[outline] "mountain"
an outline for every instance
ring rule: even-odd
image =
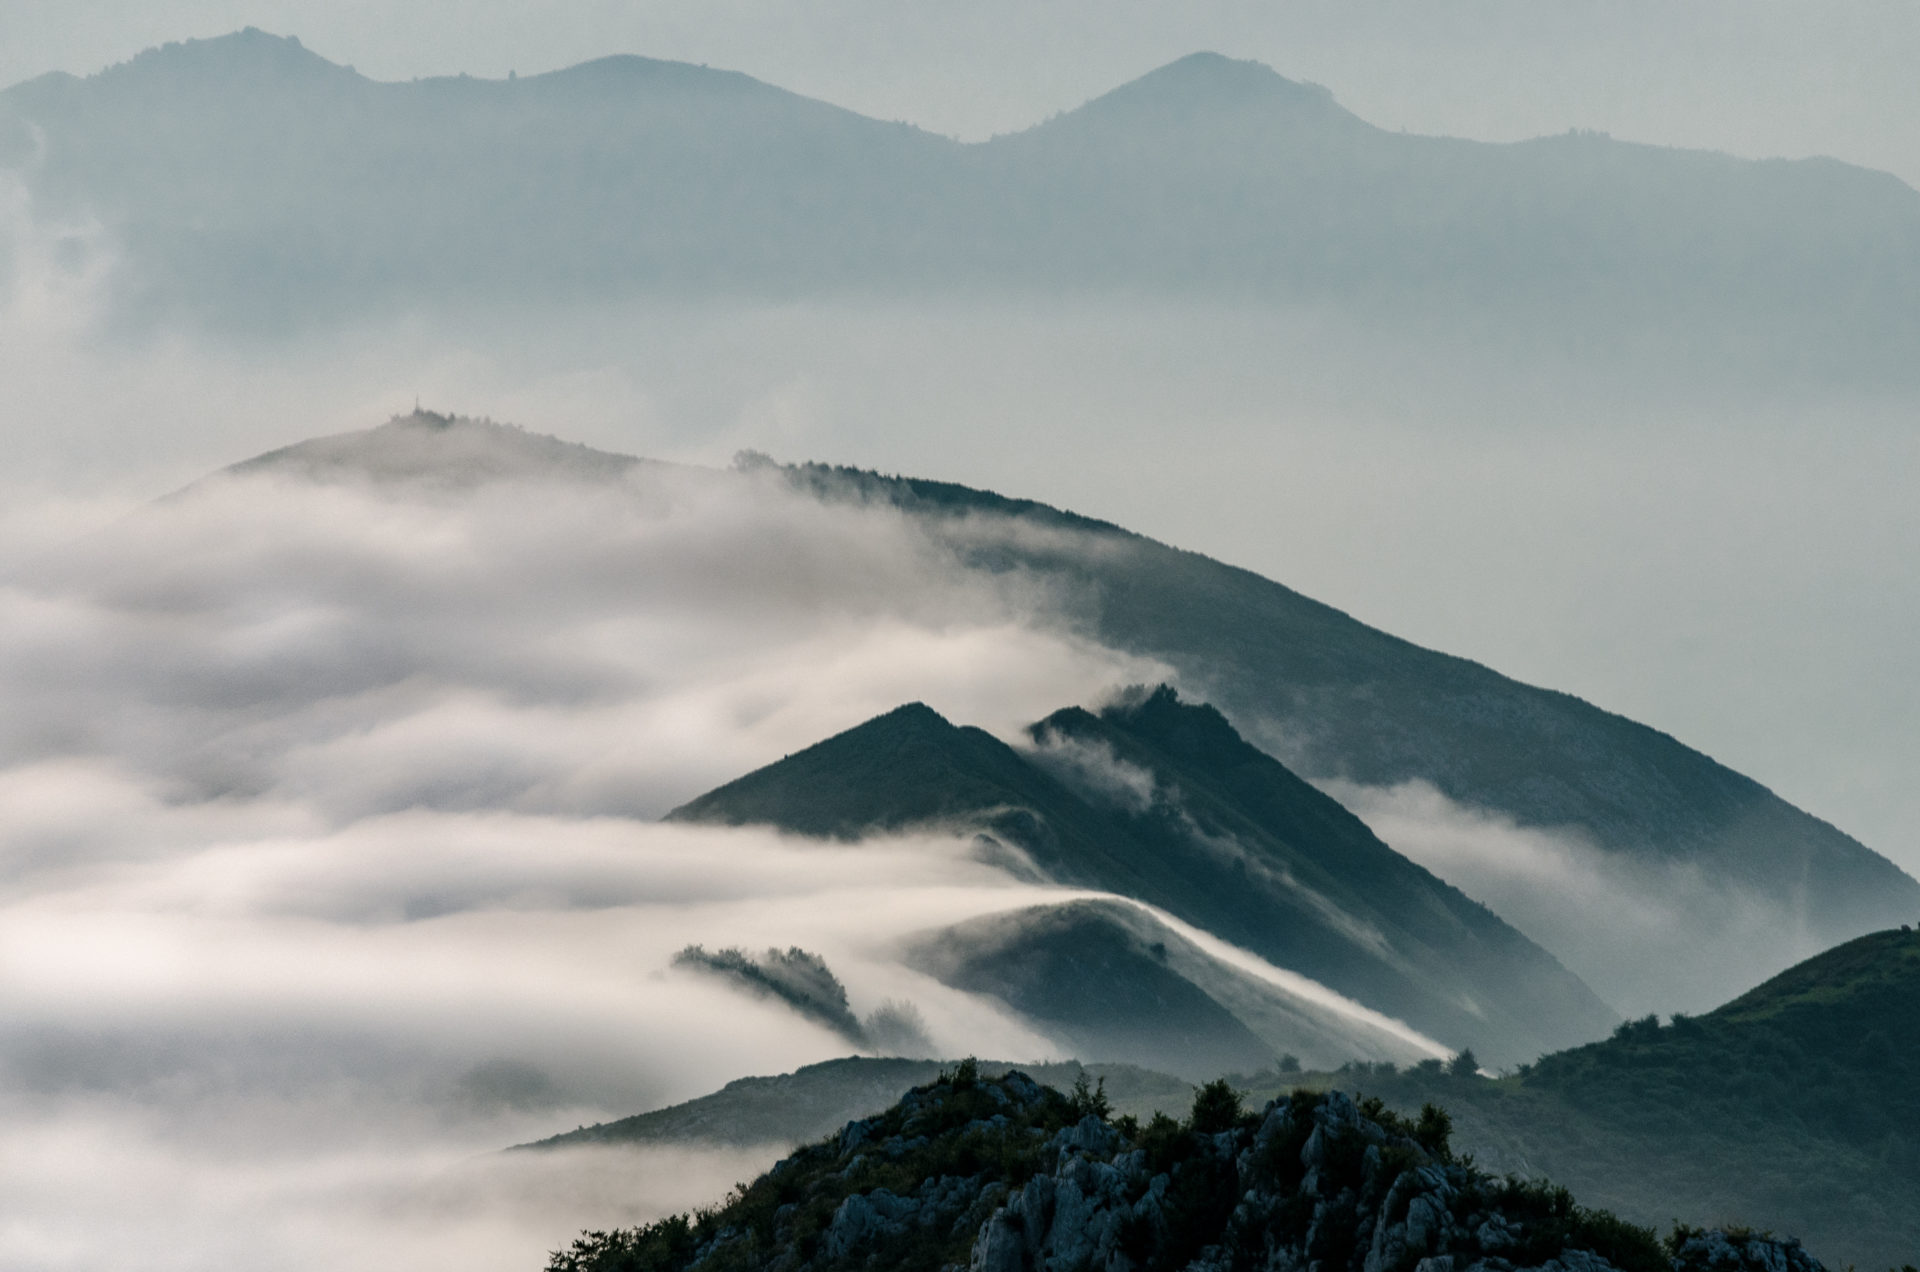
[[[1660,1222],[1677,1215],[1800,1234],[1833,1259],[1871,1268],[1912,1264],[1920,1244],[1920,1028],[1920,934],[1905,928],[1871,934],[1826,951],[1702,1016],[1629,1022],[1608,1040],[1549,1056],[1503,1081],[1458,1080],[1422,1070],[1342,1076],[1404,1109],[1439,1100],[1454,1114],[1457,1143],[1490,1168],[1551,1177],[1638,1223]]]
[[[949,1062],[892,1058],[848,1057],[805,1066],[789,1074],[736,1079],[712,1094],[665,1108],[553,1136],[518,1148],[523,1150],[595,1145],[677,1144],[782,1145],[791,1148],[837,1131],[847,1122],[883,1113],[916,1086],[935,1081]],[[1067,1063],[1026,1065],[1021,1070],[1049,1084],[1071,1087],[1083,1078],[1103,1091],[1117,1111],[1149,1119],[1158,1110],[1183,1108],[1191,1101],[1193,1086],[1176,1078],[1127,1065]],[[975,1061],[979,1071],[1000,1075],[1013,1067],[1005,1062]]]
[[[1444,1066],[1350,1065],[1334,1074],[1245,1074],[1234,1079],[1253,1096],[1286,1100],[1295,1092],[1358,1088],[1411,1118],[1431,1104],[1450,1114],[1453,1146],[1487,1170],[1570,1185],[1585,1200],[1648,1227],[1678,1221],[1798,1234],[1838,1265],[1879,1268],[1912,1264],[1920,1240],[1920,1005],[1920,931],[1896,929],[1859,938],[1813,957],[1703,1016],[1629,1022],[1608,1040],[1561,1052],[1499,1079],[1450,1073]],[[933,1063],[846,1059],[774,1079],[745,1079],[701,1101],[550,1141],[796,1142],[846,1119],[870,1116],[913,1081],[929,1081]],[[1116,1095],[1117,1109],[1143,1120],[1182,1108],[1194,1089],[1176,1080],[1095,1065]],[[805,1132],[767,1133],[790,1125],[789,1110],[806,1110]],[[1067,1083],[1076,1075],[1049,1069],[1046,1080]]]
[[[1676,1230],[1663,1246],[1650,1231],[1576,1204],[1563,1189],[1494,1178],[1452,1156],[1444,1114],[1429,1108],[1416,1120],[1396,1117],[1377,1102],[1304,1092],[1248,1113],[1224,1082],[1200,1090],[1185,1120],[1114,1118],[1095,1092],[1062,1095],[1017,1072],[989,1078],[970,1061],[911,1091],[893,1107],[793,1153],[711,1212],[669,1218],[639,1229],[588,1232],[552,1256],[548,1272],[687,1272],[692,1269],[972,1268],[979,1272],[1041,1272],[1054,1269],[1301,1268],[1535,1268],[1557,1272],[1692,1272],[1696,1270],[1818,1272],[1822,1265],[1795,1241],[1735,1232]]]
[[[223,470],[212,479],[262,475],[316,483],[372,481],[385,485],[421,485],[462,491],[506,479],[538,478],[551,481],[592,483],[616,480],[637,466],[659,463],[606,452],[489,421],[474,422],[419,409],[382,427],[311,439],[259,455]]]
[[[1064,710],[1033,727],[1034,752],[1024,754],[978,729],[956,727],[922,704],[911,704],[738,779],[671,812],[670,820],[734,825],[768,824],[801,834],[851,838],[870,832],[930,827],[985,836],[1019,851],[1049,881],[1130,896],[1420,1030],[1449,1046],[1515,1060],[1605,1032],[1615,1017],[1575,976],[1484,908],[1383,845],[1355,816],[1242,740],[1214,709],[1182,703],[1165,687],[1099,712]],[[1101,960],[1059,960],[1074,980],[1048,988],[990,973],[979,961],[976,932],[971,956],[943,960],[958,984],[1017,986],[1016,1001],[1047,992],[1092,1001],[1118,988],[1095,971]],[[1028,916],[1029,933],[1002,942],[1032,957],[1061,938],[1051,916]],[[1148,998],[1155,993],[1136,958],[1129,992]],[[1183,1027],[1197,1027],[1201,1002],[1188,995]],[[1141,1015],[1115,1012],[1122,1028],[1140,1029]]]
[[[253,30],[163,47],[84,79],[53,73],[0,92],[0,162],[19,171],[48,219],[102,226],[125,263],[120,300],[130,315],[185,313],[226,330],[276,330],[394,309],[455,309],[482,301],[534,306],[609,297],[1115,294],[1356,303],[1379,319],[1418,311],[1457,326],[1463,304],[1525,330],[1543,323],[1648,347],[1722,340],[1781,360],[1903,377],[1920,314],[1920,195],[1894,178],[1827,160],[1757,162],[1578,135],[1499,145],[1385,132],[1346,112],[1324,89],[1292,82],[1259,64],[1197,53],[1027,131],[970,145],[802,98],[736,73],[624,55],[503,82],[460,77],[377,83],[280,38]]]
[[[1146,1066],[1197,1082],[1231,1072],[1249,1073],[1272,1068],[1281,1057],[1327,1067],[1353,1059],[1406,1061],[1440,1050],[1377,1018],[1328,1005],[1294,986],[1275,985],[1206,952],[1138,907],[1111,900],[1079,900],[982,916],[923,936],[908,949],[908,964],[953,987],[1001,1000],[1074,1055]]]
[[[1672,737],[1566,694],[1522,684],[1469,660],[1418,647],[1253,573],[1065,511],[952,484],[816,465],[783,466],[751,457],[733,472],[649,464],[481,421],[417,413],[371,430],[291,447],[228,471],[224,479],[372,480],[396,498],[461,481],[527,480],[532,501],[554,497],[553,484],[642,473],[661,483],[748,491],[756,501],[795,497],[833,508],[890,509],[930,555],[965,577],[1012,580],[1040,603],[1031,621],[1169,667],[1184,690],[1213,704],[1240,737],[1383,827],[1398,791],[1421,791],[1435,824],[1404,815],[1392,823],[1392,847],[1492,909],[1626,1014],[1706,1010],[1823,948],[1920,917],[1920,884],[1866,846]],[[1057,801],[1055,871],[1067,853],[1136,896],[1137,875],[1153,867],[1107,851],[1108,818],[1092,838],[1078,833],[1088,802],[990,736],[910,712],[886,726],[929,742],[901,755],[855,747],[828,767],[869,802],[841,809],[831,794],[789,789],[756,813],[750,782],[727,795],[741,817],[776,819],[812,835],[851,833],[850,813],[895,824]],[[1541,860],[1539,842],[1550,840],[1562,858]],[[881,795],[897,769],[903,779],[896,794]],[[1161,745],[1145,734],[1115,745]],[[1509,830],[1533,837],[1515,848]],[[1193,786],[1214,807],[1210,786]]]
[[[1422,844],[1396,835],[1395,847],[1429,865],[1555,954],[1610,1002],[1628,1011],[1702,1009],[1824,947],[1920,916],[1920,883],[1845,833],[1785,802],[1765,787],[1665,734],[1566,694],[1523,684],[1467,659],[1415,646],[1258,575],[1070,513],[951,484],[813,464],[778,470],[797,488],[822,499],[896,505],[975,570],[1022,575],[1057,597],[1065,621],[1091,641],[1167,664],[1256,744],[1370,817],[1368,804],[1412,785],[1442,797],[1488,851],[1424,857]],[[1497,832],[1505,825],[1551,836],[1568,860],[1563,864],[1502,855]],[[1621,939],[1638,911],[1662,916]]]

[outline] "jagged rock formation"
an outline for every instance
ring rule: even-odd
[[[629,1231],[588,1233],[551,1259],[548,1272],[676,1272],[763,1269],[791,1272],[864,1267],[985,1272],[1122,1272],[1343,1269],[1359,1272],[1703,1272],[1708,1269],[1820,1272],[1821,1264],[1793,1241],[1678,1228],[1663,1247],[1649,1231],[1575,1204],[1565,1191],[1545,1184],[1497,1180],[1450,1156],[1445,1113],[1430,1107],[1414,1122],[1338,1093],[1298,1093],[1249,1115],[1223,1082],[1201,1088],[1187,1121],[1109,1119],[1101,1094],[1082,1087],[1065,1097],[1016,1072],[986,1080],[968,1062],[873,1119],[851,1122],[838,1135],[802,1149],[735,1193],[722,1209]]]

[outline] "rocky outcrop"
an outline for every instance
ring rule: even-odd
[[[831,1269],[923,1269],[927,1272],[1595,1272],[1823,1272],[1822,1265],[1792,1240],[1680,1229],[1665,1242],[1604,1212],[1587,1210],[1551,1184],[1492,1178],[1450,1155],[1445,1114],[1430,1106],[1416,1123],[1342,1093],[1297,1093],[1256,1113],[1243,1112],[1224,1083],[1202,1088],[1189,1121],[1109,1119],[1097,1091],[1064,1096],[1015,1073],[988,1080],[964,1069],[911,1094],[885,1115],[849,1124],[837,1137],[798,1151],[714,1213],[625,1233],[592,1233],[550,1263],[550,1272],[821,1272]]]
[[[1778,1240],[1770,1236],[1712,1230],[1706,1231],[1676,1232],[1671,1243],[1675,1268],[1688,1272],[1822,1272],[1822,1265],[1794,1239]]]

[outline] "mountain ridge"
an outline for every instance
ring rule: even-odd
[[[1796,1231],[1834,1257],[1866,1267],[1911,1263],[1920,1235],[1920,1086],[1920,934],[1898,927],[1858,937],[1803,961],[1702,1015],[1627,1021],[1608,1039],[1553,1054],[1498,1082],[1453,1082],[1416,1070],[1346,1075],[1402,1109],[1443,1098],[1454,1115],[1458,1141],[1491,1168],[1548,1175],[1637,1222],[1665,1221],[1678,1211],[1706,1220]]]
[[[36,79],[0,92],[0,156],[13,155],[46,216],[95,216],[125,256],[117,312],[185,318],[223,330],[289,331],[399,309],[618,299],[1095,295],[1349,305],[1380,318],[1457,320],[1468,310],[1526,330],[1668,332],[1678,341],[1726,341],[1897,380],[1909,364],[1888,354],[1920,321],[1920,193],[1883,174],[1860,181],[1836,162],[1761,161],[1593,138],[1501,144],[1386,132],[1345,111],[1327,91],[1219,54],[1190,55],[1030,128],[969,144],[816,101],[736,72],[622,55],[514,80],[373,81],[280,38],[255,31],[156,49],[89,78]]]
[[[1567,1184],[1588,1201],[1648,1227],[1675,1222],[1796,1232],[1841,1266],[1898,1267],[1920,1247],[1920,1217],[1910,1204],[1920,1173],[1920,1038],[1920,933],[1896,928],[1867,935],[1818,954],[1698,1017],[1627,1022],[1612,1038],[1565,1051],[1496,1079],[1451,1072],[1446,1065],[1350,1065],[1332,1074],[1236,1074],[1232,1083],[1256,1100],[1289,1099],[1293,1091],[1358,1090],[1414,1120],[1426,1104],[1448,1111],[1453,1147],[1492,1172]],[[845,1060],[747,1084],[779,1082],[788,1102],[812,1110],[810,1127],[871,1115],[939,1065],[895,1074],[884,1060]],[[767,1115],[758,1101],[717,1092],[697,1102],[698,1134],[666,1129],[696,1112],[690,1105],[558,1138],[557,1142],[690,1142],[723,1131],[734,1143]],[[1195,1088],[1130,1069],[1114,1108],[1146,1122],[1156,1113],[1180,1114]],[[1876,1049],[1859,1046],[1876,1020],[1890,1027]],[[1063,1066],[1043,1078],[1066,1086],[1073,1074]],[[1800,1050],[1787,1059],[1777,1048],[1789,1037]]]
[[[1427,867],[1548,949],[1629,1015],[1651,1010],[1703,1010],[1819,949],[1920,915],[1920,884],[1866,846],[1669,735],[1566,693],[1521,684],[1467,658],[1422,648],[1249,571],[1144,538],[1109,523],[960,485],[816,464],[780,465],[748,453],[733,472],[661,468],[703,482],[760,482],[828,503],[897,509],[918,534],[969,571],[1024,571],[1061,600],[1060,624],[1098,645],[1154,659],[1215,706],[1254,744],[1313,782],[1348,779],[1365,792],[1419,780],[1463,810],[1550,832],[1573,827],[1586,863],[1649,904],[1689,906],[1688,919],[1657,940],[1623,944],[1590,925],[1606,918],[1531,908],[1527,896],[1441,861]],[[521,444],[529,435],[461,420],[450,430],[402,420],[392,432],[456,452],[494,438],[532,472],[553,472]],[[1722,928],[1719,907],[1730,897],[1777,917],[1756,933]],[[379,468],[383,433],[363,434],[367,469]],[[1700,962],[1709,945],[1736,950],[1721,966]],[[1663,990],[1655,998],[1635,988],[1656,972]],[[600,462],[618,467],[632,458],[608,456]]]
[[[844,839],[870,832],[940,829],[1009,843],[1056,883],[1131,896],[1453,1046],[1514,1058],[1604,1032],[1618,1017],[1575,976],[1496,915],[1389,848],[1337,803],[1243,742],[1215,711],[1181,702],[1165,687],[1099,713],[1058,712],[1030,732],[1039,749],[1023,754],[979,730],[959,729],[922,704],[898,708],[718,788],[668,813],[669,821],[771,825],[789,832]],[[1213,779],[1213,757],[1184,762],[1155,743],[1181,731],[1202,733],[1231,752],[1243,769],[1226,788]],[[1146,788],[1115,798],[1100,770],[1117,766]]]

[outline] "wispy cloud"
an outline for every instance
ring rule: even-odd
[[[1330,780],[1321,784],[1395,848],[1480,901],[1559,958],[1617,1009],[1629,1015],[1709,1010],[1823,947],[1800,914],[1780,902],[1740,889],[1683,861],[1630,859],[1598,850],[1578,829],[1518,826],[1510,817],[1460,805],[1424,781],[1383,788]],[[1675,966],[1689,969],[1684,987],[1671,972]]]

